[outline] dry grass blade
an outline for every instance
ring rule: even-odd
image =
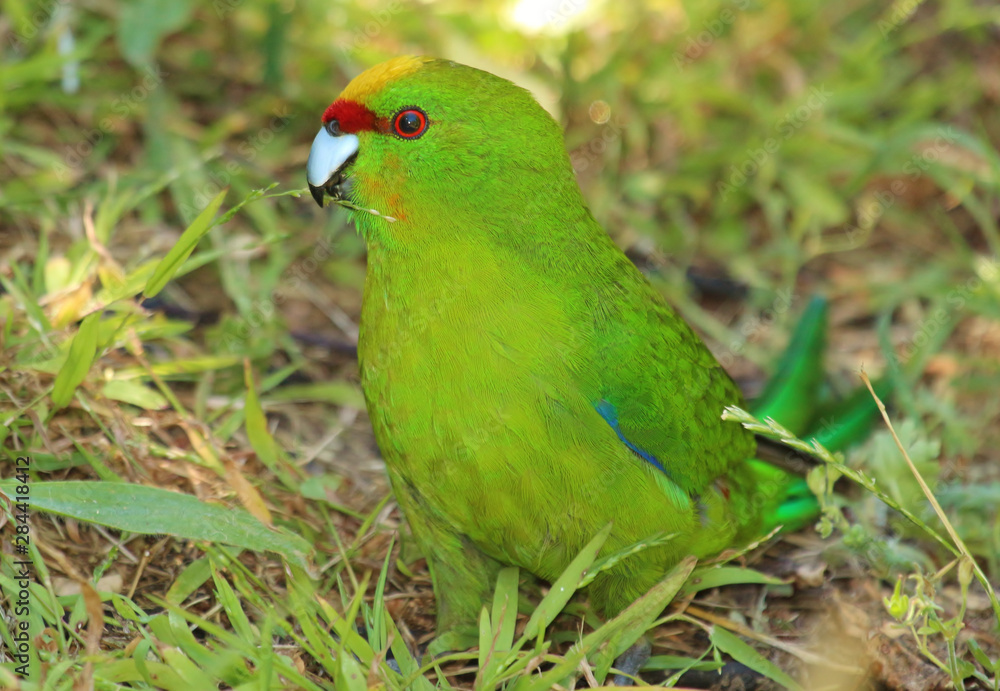
[[[863,369],[860,373],[861,379],[868,388],[877,405],[882,416],[898,448],[913,475],[957,548],[961,553],[963,559],[970,565],[978,580],[984,589],[991,604],[999,627],[1000,625],[1000,601],[989,580],[954,527],[935,496],[918,470],[898,436],[888,415],[886,408],[873,389],[869,378]]]

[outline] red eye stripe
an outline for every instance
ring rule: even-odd
[[[366,107],[354,101],[339,99],[327,108],[323,115],[322,120],[324,125],[333,120],[337,121],[341,133],[354,133],[362,131],[378,131],[379,120],[375,113]]]

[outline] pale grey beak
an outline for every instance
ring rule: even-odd
[[[313,142],[307,164],[307,180],[311,194],[322,208],[325,194],[341,199],[341,184],[344,179],[343,173],[357,154],[359,142],[357,135],[349,134],[331,135],[326,127],[320,129]]]

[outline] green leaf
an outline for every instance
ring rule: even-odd
[[[966,660],[958,659],[956,663],[958,674],[955,676],[959,679],[965,679],[971,677],[977,671],[975,665]]]
[[[179,691],[192,688],[218,688],[210,676],[204,672],[187,656],[178,648],[164,647],[162,654],[165,662],[178,673],[183,681],[182,685],[172,688],[168,687],[169,691]]]
[[[973,656],[983,667],[987,673],[994,674],[1000,670],[1000,658],[995,661],[991,660],[987,654],[982,649],[974,638],[970,638],[967,644]]]
[[[605,676],[615,656],[639,639],[682,587],[696,564],[694,557],[688,557],[675,566],[657,585],[613,619],[588,635],[563,656],[562,660],[542,674],[522,677],[511,687],[511,691],[543,691],[564,680],[578,668],[583,659],[606,643],[610,644],[598,654],[598,664],[604,669],[594,671]]]
[[[373,615],[372,625],[369,629],[369,642],[376,651],[384,651],[388,646],[388,627],[385,622],[391,619],[385,607],[385,587],[389,571],[389,566],[395,540],[393,536],[388,546],[381,571],[377,580],[375,593],[372,605]]]
[[[193,251],[203,236],[214,226],[212,222],[228,191],[228,188],[221,191],[191,223],[168,253],[159,263],[149,279],[143,292],[145,299],[157,295],[173,277]]]
[[[242,359],[236,356],[220,355],[204,355],[190,358],[181,358],[155,363],[151,368],[153,374],[165,378],[194,378],[189,375],[200,374],[207,371],[216,371],[239,365]],[[116,372],[116,378],[122,380],[136,378],[144,378],[150,376],[144,368],[138,367],[125,367]]]
[[[64,407],[69,403],[79,385],[83,382],[93,363],[97,350],[97,337],[100,317],[100,313],[94,313],[84,319],[70,346],[68,357],[56,376],[51,396],[52,402],[56,409]]]
[[[705,660],[681,656],[669,655],[659,655],[651,657],[643,667],[644,670],[669,670],[690,669],[702,671],[722,669],[724,663],[711,660]]]
[[[245,425],[248,438],[252,447],[261,461],[267,468],[274,470],[279,462],[281,453],[277,444],[267,428],[267,421],[255,389],[253,374],[251,368],[247,367],[245,373],[247,391],[245,399]]]
[[[152,687],[154,676],[156,688],[172,691],[192,688],[189,681],[182,677],[180,673],[169,665],[153,661],[137,655],[136,658],[119,660],[107,663],[102,670],[102,679],[113,679],[117,682],[144,681]],[[141,643],[137,651],[143,650]],[[209,688],[217,688],[216,685]]]
[[[487,665],[490,659],[491,650],[490,645],[492,638],[492,628],[489,611],[484,605],[480,612],[479,625],[479,633],[478,666],[480,670],[480,675],[485,676]],[[476,687],[486,686],[477,682]]]
[[[149,622],[151,617],[130,599],[124,596],[112,593],[111,598],[111,602],[116,611],[119,616],[128,621],[144,624]]]
[[[123,299],[130,298],[142,290],[147,283],[159,262],[155,260],[149,260],[139,265],[128,273],[123,280],[110,285],[103,285],[94,297],[96,303],[105,307]]]
[[[367,691],[367,676],[352,655],[345,652],[340,655],[338,675],[335,688],[347,691]]]
[[[326,474],[307,477],[299,486],[300,494],[305,498],[314,501],[320,501],[329,504],[334,505],[330,499],[333,493],[339,488],[342,483],[342,477],[335,475]]]
[[[601,573],[614,567],[625,559],[649,548],[665,544],[674,538],[676,534],[657,533],[625,547],[613,553],[605,555],[595,562],[592,568],[590,568],[578,587],[582,588],[588,585]]]
[[[581,551],[552,585],[550,590],[537,607],[526,625],[522,638],[523,641],[530,640],[536,637],[540,630],[552,622],[576,591],[580,583],[597,557],[612,528],[612,524],[608,523]]]
[[[267,402],[321,402],[336,405],[347,406],[363,410],[365,406],[363,395],[361,391],[357,386],[344,382],[331,381],[302,384],[284,385],[267,393],[266,398]]]
[[[795,691],[801,691],[802,687],[792,678],[734,634],[718,626],[713,626],[710,636],[711,642],[721,651],[728,654],[737,661],[756,671],[788,689]]]
[[[497,687],[496,675],[500,672],[513,643],[517,616],[519,569],[515,567],[505,567],[499,571],[491,609],[483,608],[480,619],[479,650],[479,672],[476,683],[476,689],[491,689]]]
[[[209,557],[202,557],[192,562],[185,567],[171,585],[165,596],[166,601],[175,604],[180,604],[205,583],[212,575],[211,563]]]
[[[109,399],[129,403],[145,410],[161,410],[167,408],[169,404],[162,394],[137,381],[131,380],[116,380],[107,381],[102,390],[103,395]]]
[[[499,630],[493,649],[498,652],[508,652],[513,644],[517,617],[519,569],[515,567],[507,567],[500,570],[494,595],[491,620],[495,631]]]
[[[606,625],[586,638],[584,642],[594,649],[606,640],[609,644],[594,657],[595,674],[602,684],[613,662],[630,647],[634,644],[652,627],[654,622],[687,582],[697,563],[695,557],[687,557],[679,563],[658,583],[645,594]]]
[[[368,572],[363,576],[358,587],[358,594],[352,601],[348,598],[341,587],[341,596],[344,603],[351,602],[348,611],[342,614],[315,593],[313,580],[302,569],[290,568],[293,579],[290,591],[296,611],[311,612],[316,604],[320,609],[322,617],[299,616],[299,623],[308,641],[316,650],[333,649],[348,655],[355,655],[366,667],[372,664],[376,654],[367,640],[355,630],[356,614],[366,590],[369,576]],[[337,673],[336,661],[331,662],[324,658],[321,662],[327,672]]]
[[[214,566],[212,575],[218,600],[238,637],[248,641],[254,640],[254,628],[244,610],[239,597],[230,585]]]
[[[710,567],[696,570],[685,585],[683,592],[688,593],[706,590],[717,587],[739,584],[787,585],[785,581],[752,569],[732,566],[721,566],[719,567]]]
[[[807,218],[820,227],[832,227],[845,222],[848,216],[848,209],[843,200],[821,179],[815,178],[810,169],[788,166],[782,176],[782,182],[793,202],[793,207],[798,210],[793,225],[798,225]]]
[[[434,691],[435,687],[425,676],[419,675],[420,666],[411,653],[403,636],[399,634],[391,618],[387,614],[385,618],[390,639],[390,649],[402,676],[408,679],[413,679],[407,687],[412,691]],[[385,666],[384,660],[381,666]]]
[[[72,452],[59,455],[45,453],[33,453],[32,458],[32,466],[37,472],[48,473],[85,464],[88,462],[87,456],[79,452]]]
[[[145,534],[167,534],[182,538],[231,545],[260,552],[267,551],[276,552],[295,564],[305,565],[312,547],[306,540],[284,529],[269,530],[248,512],[203,502],[192,496],[154,487],[126,483],[89,481],[52,481],[32,485],[31,504],[34,509],[93,523],[124,531]],[[0,482],[0,490],[10,494],[15,482]]]

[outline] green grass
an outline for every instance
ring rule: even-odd
[[[15,499],[25,483],[32,500],[29,554],[15,558],[19,508],[5,500],[0,580],[4,612],[18,608],[20,559],[30,560],[30,679],[16,680],[19,663],[0,657],[0,686],[62,689],[93,679],[95,688],[367,688],[545,688],[604,681],[616,654],[648,629],[655,639],[652,669],[715,669],[726,654],[780,684],[814,689],[830,668],[867,672],[858,655],[814,644],[816,600],[845,599],[868,613],[867,632],[898,631],[884,640],[883,683],[928,680],[999,689],[995,586],[1000,577],[1000,129],[995,57],[1000,11],[993,3],[956,0],[888,5],[861,0],[819,4],[802,0],[590,4],[580,15],[554,15],[538,36],[514,23],[507,3],[332,3],[219,0],[209,5],[143,0],[118,6],[3,2],[0,40],[0,492]],[[319,210],[303,192],[305,159],[321,113],[352,75],[383,59],[406,52],[442,55],[498,72],[532,89],[565,127],[568,149],[593,213],[708,341],[723,364],[754,394],[812,293],[831,298],[830,390],[834,395],[854,388],[860,366],[894,383],[892,419],[909,464],[887,429],[809,478],[825,507],[816,538],[764,543],[727,564],[680,565],[661,585],[612,622],[598,622],[574,593],[595,556],[585,554],[564,577],[564,599],[515,571],[504,571],[482,620],[479,650],[429,662],[410,655],[432,626],[430,582],[389,493],[364,413],[354,357],[365,249],[340,210]],[[793,588],[780,560],[815,561],[825,568],[821,585]],[[702,278],[726,277],[750,288],[744,297],[692,291],[687,272]],[[3,628],[5,650],[16,650],[16,628]],[[19,481],[12,459],[33,459]],[[384,663],[391,649],[400,671]]]

